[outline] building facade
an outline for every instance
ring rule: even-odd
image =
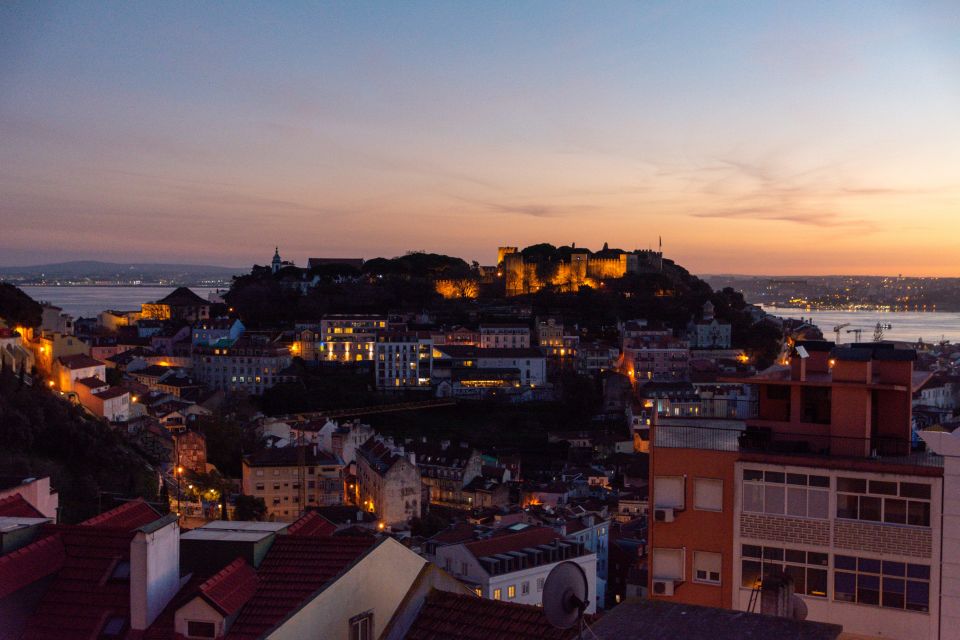
[[[327,506],[343,504],[344,498],[343,461],[335,455],[310,446],[291,446],[279,448],[269,448],[243,458],[243,494],[264,498],[269,518],[281,521],[292,521],[298,518],[307,507]]]
[[[409,454],[390,440],[379,436],[374,436],[357,449],[357,478],[360,507],[366,511],[375,513],[385,526],[404,527],[410,519],[421,515],[421,479],[414,454]]]
[[[213,389],[238,393],[259,394],[278,383],[290,381],[295,378],[287,370],[292,361],[288,348],[273,341],[255,341],[244,336],[228,345],[219,346],[199,345],[195,347],[192,356],[194,378]]]

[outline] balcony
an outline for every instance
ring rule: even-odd
[[[881,437],[859,438],[774,431],[765,428],[734,426],[729,421],[725,426],[687,424],[660,424],[653,428],[653,446],[659,448],[681,448],[743,453],[755,453],[804,457],[869,460],[886,463],[928,467],[943,467],[943,457],[924,449],[923,443],[915,445],[907,440]]]

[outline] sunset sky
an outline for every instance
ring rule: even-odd
[[[817,274],[851,273],[960,276],[960,3],[888,2],[454,2],[253,3],[2,3],[0,15],[0,265],[84,259],[185,262],[238,266],[268,262],[275,246],[300,265],[310,256],[392,256],[420,248],[493,263],[498,245],[567,244],[648,248],[662,235],[665,254],[697,273]]]

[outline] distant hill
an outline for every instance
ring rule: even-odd
[[[207,265],[151,263],[119,263],[95,261],[73,261],[67,262],[27,266],[0,266],[0,278],[21,279],[66,279],[75,280],[88,278],[93,279],[103,279],[146,280],[187,278],[194,279],[202,277],[211,278],[228,278],[245,273],[249,269]]]

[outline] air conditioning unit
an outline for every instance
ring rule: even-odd
[[[667,596],[673,596],[675,583],[674,580],[666,579],[654,579],[652,583],[652,590],[654,595]]]
[[[673,508],[655,508],[654,513],[654,522],[662,522],[666,523],[673,522],[675,518],[675,513]]]

